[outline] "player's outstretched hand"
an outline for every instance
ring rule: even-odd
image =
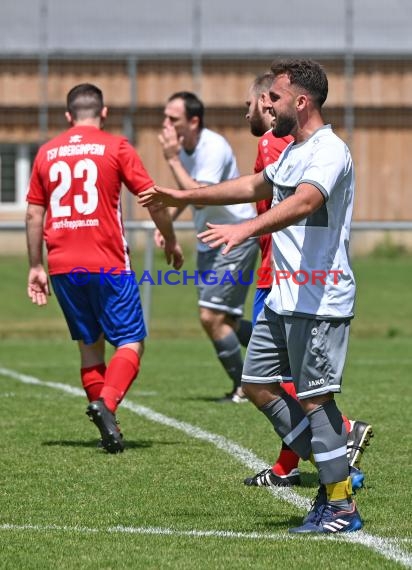
[[[196,235],[203,243],[207,244],[212,248],[216,248],[223,245],[225,246],[222,251],[222,255],[227,253],[250,237],[246,224],[222,225],[207,223],[209,229]]]
[[[176,241],[172,243],[165,241],[164,248],[166,260],[168,265],[172,264],[173,268],[177,270],[183,266],[184,261],[184,257],[182,249]]]
[[[29,272],[27,291],[28,296],[32,301],[32,303],[41,306],[46,305],[48,300],[47,298],[50,294],[49,285],[47,275],[43,268],[41,267],[39,268],[31,268]]]
[[[151,207],[156,206],[160,207],[173,206],[178,206],[184,204],[184,193],[179,190],[166,188],[158,186],[156,186],[138,194],[138,203],[144,207]]]

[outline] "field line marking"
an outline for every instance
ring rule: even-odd
[[[104,528],[97,528],[76,526],[60,525],[42,525],[26,524],[20,525],[4,523],[0,525],[0,530],[6,531],[11,530],[44,532],[51,531],[61,532],[94,533],[129,534],[152,535],[166,535],[196,537],[206,537],[236,539],[267,540],[302,540],[301,536],[290,534],[286,532],[270,533],[247,532],[212,530],[181,530],[172,528],[154,527],[127,527],[120,525]],[[312,535],[308,534],[304,538],[314,541],[342,540],[346,542],[350,534],[344,535]],[[385,539],[389,542],[397,542],[397,539]],[[412,539],[403,539],[403,542],[409,543]],[[352,539],[356,534],[352,534]],[[358,542],[354,540],[350,542]]]
[[[341,535],[305,535],[304,537],[283,532],[275,533],[242,532],[213,530],[180,530],[171,528],[151,527],[126,527],[121,525],[105,528],[96,528],[62,525],[36,525],[30,524],[20,525],[5,523],[0,525],[0,531],[64,532],[86,534],[121,534],[167,536],[178,536],[192,538],[207,538],[253,540],[258,540],[281,541],[279,542],[304,540],[315,542],[337,541],[358,543],[363,546],[368,546],[367,540],[374,542],[369,547],[377,551],[375,544],[377,538],[366,534],[361,531],[357,533]],[[411,561],[406,553],[399,551],[398,542],[410,542],[410,539],[382,539],[382,549],[376,552],[407,567],[411,567]]]
[[[209,442],[234,457],[250,469],[260,470],[268,466],[265,462],[257,457],[253,452],[224,437],[201,429],[191,424],[174,419],[154,411],[149,408],[137,405],[126,399],[121,403],[123,407],[150,420],[179,430],[194,438]],[[347,533],[330,537],[346,542],[360,544],[375,551],[384,557],[395,561],[407,567],[412,568],[412,555],[401,549],[399,539],[390,539],[372,535],[359,530],[357,533]],[[61,390],[71,395],[84,397],[84,390],[67,384],[44,381],[29,375],[19,373],[12,370],[0,367],[0,375],[5,376],[26,384],[36,385]],[[298,507],[307,509],[310,503],[309,499],[302,497],[290,489],[280,487],[278,488],[267,488],[272,494]],[[128,528],[126,527],[114,527],[118,528]],[[207,533],[212,531],[202,531]]]

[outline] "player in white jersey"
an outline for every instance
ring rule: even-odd
[[[276,161],[289,143],[294,139],[290,136],[284,137],[274,137],[271,126],[273,120],[272,107],[269,98],[269,90],[272,85],[274,77],[272,73],[267,72],[255,78],[249,90],[246,103],[247,109],[246,118],[249,122],[251,133],[255,136],[259,136],[258,150],[253,172],[259,172]],[[287,486],[300,484],[299,457],[283,440],[282,445],[278,458],[272,466],[244,479],[244,483],[249,486]],[[347,452],[353,491],[362,487],[365,478],[364,474],[359,468],[362,455],[368,445],[373,434],[371,425],[366,422],[351,420],[342,416],[348,433]],[[272,267],[272,237],[270,233],[259,237],[262,260],[259,274],[263,279],[257,283],[254,301],[253,314],[253,322],[256,322],[258,315],[264,307],[264,303],[271,290],[272,280],[266,271]],[[260,215],[269,210],[272,204],[272,200],[263,200],[257,204],[257,210]],[[292,396],[297,397],[293,382],[281,384],[282,388]]]
[[[200,322],[212,342],[219,360],[233,383],[233,388],[221,401],[239,403],[247,401],[241,388],[241,379],[243,364],[241,345],[247,346],[252,330],[251,322],[243,319],[243,309],[248,289],[248,278],[253,272],[259,249],[256,238],[250,238],[238,249],[225,256],[221,254],[222,247],[214,250],[197,240],[198,299]],[[183,91],[172,95],[166,104],[162,131],[159,137],[163,152],[180,190],[215,184],[239,176],[235,156],[227,140],[217,133],[205,128],[203,123],[204,105],[195,94]],[[197,234],[207,229],[206,222],[211,221],[218,224],[237,224],[254,217],[257,213],[251,204],[201,206],[191,208]],[[183,208],[175,208],[172,212],[173,219],[177,218]],[[155,236],[158,244],[163,243],[158,231]]]
[[[272,310],[284,315],[310,315],[333,319],[349,318],[353,316],[355,284],[347,253],[354,195],[354,177],[352,161],[348,147],[333,132],[329,124],[317,129],[303,144],[291,145],[285,150],[277,162],[268,166],[264,172],[264,177],[273,187],[273,206],[281,203],[289,197],[294,195],[299,185],[309,184],[317,188],[324,200],[320,208],[302,220],[273,234],[273,247],[277,268],[275,275],[279,285],[271,290],[267,303]]]
[[[346,448],[347,436],[341,415],[333,395],[340,391],[355,293],[355,284],[348,256],[348,243],[354,194],[353,164],[348,148],[323,121],[321,110],[328,94],[328,81],[323,68],[313,60],[291,59],[272,63],[274,80],[269,92],[274,118],[272,126],[275,136],[293,135],[295,142],[286,148],[277,161],[260,173],[243,177],[210,187],[207,191],[191,190],[182,196],[170,189],[155,188],[142,194],[141,203],[147,205],[154,203],[168,205],[238,203],[273,198],[272,208],[254,219],[237,225],[208,224],[209,229],[198,236],[212,247],[223,247],[224,255],[252,236],[273,233],[275,272],[272,290],[254,328],[247,352],[242,379],[242,386],[247,395],[269,420],[278,434],[301,458],[312,460],[318,470],[321,485],[313,506],[299,527],[289,530],[294,533],[329,533],[354,531],[362,528],[362,522],[353,499]],[[283,391],[279,383],[292,376],[300,403]]]

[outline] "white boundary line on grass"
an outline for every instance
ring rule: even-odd
[[[154,411],[149,408],[137,405],[128,400],[124,400],[121,406],[131,411],[150,420],[179,430],[194,438],[206,441],[214,445],[232,456],[252,470],[260,470],[266,467],[266,463],[249,450],[222,436],[205,431],[188,423],[179,421]],[[412,568],[412,554],[403,551],[401,547],[402,539],[390,539],[371,535],[362,531],[354,533],[347,533],[336,536],[320,537],[305,534],[305,538],[314,539],[338,539],[346,542],[360,544],[373,550],[386,558],[397,562],[406,567]],[[186,536],[208,536],[238,538],[280,539],[291,539],[289,534],[268,535],[255,533],[237,533],[229,531],[181,531],[170,529],[119,527],[107,528],[105,532],[119,532],[141,534],[169,534]],[[0,367],[0,375],[5,376],[26,384],[36,385],[59,390],[74,396],[84,396],[84,391],[78,388],[63,383],[49,382],[5,368]],[[309,499],[302,497],[289,488],[268,488],[276,496],[300,508],[307,509],[309,505]],[[84,532],[102,532],[97,529],[92,529],[72,527],[39,526],[31,525],[18,526],[5,524],[0,526],[0,530],[64,530]]]
[[[283,532],[275,533],[242,532],[211,530],[180,530],[171,528],[153,527],[125,527],[121,525],[105,528],[97,528],[74,526],[60,525],[34,525],[30,524],[20,525],[5,523],[0,525],[0,531],[11,531],[15,530],[20,531],[48,532],[53,531],[86,534],[125,534],[177,536],[234,539],[269,540],[278,541],[307,539],[313,541],[321,541],[334,540],[347,541],[348,535],[307,535],[304,537]],[[401,539],[400,541],[406,543],[410,543],[412,539]],[[398,542],[398,539],[386,539],[387,541]]]

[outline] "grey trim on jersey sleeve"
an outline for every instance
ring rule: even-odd
[[[307,183],[312,185],[316,187],[321,193],[326,201],[329,199],[329,195],[323,186],[317,182],[309,179],[302,179],[297,183],[296,187],[303,183]],[[274,182],[270,177],[266,171],[266,167],[263,171],[263,176],[266,182],[273,185],[275,183]]]
[[[320,208],[298,223],[293,225],[301,225],[319,227],[328,227],[328,222],[329,216],[326,204],[329,197],[323,186],[311,180],[302,180],[297,183],[299,184],[304,183],[308,183],[316,187],[320,192],[324,198],[325,201]],[[296,188],[284,187],[278,187],[278,199],[279,203],[290,196],[294,196]],[[273,183],[270,179],[268,174],[263,170],[265,180],[273,185]]]
[[[306,179],[302,179],[304,180],[300,180],[298,184],[299,185],[303,183],[310,184],[316,187],[321,193],[326,201],[329,199],[329,195],[323,186],[318,183],[318,182],[312,180]]]

